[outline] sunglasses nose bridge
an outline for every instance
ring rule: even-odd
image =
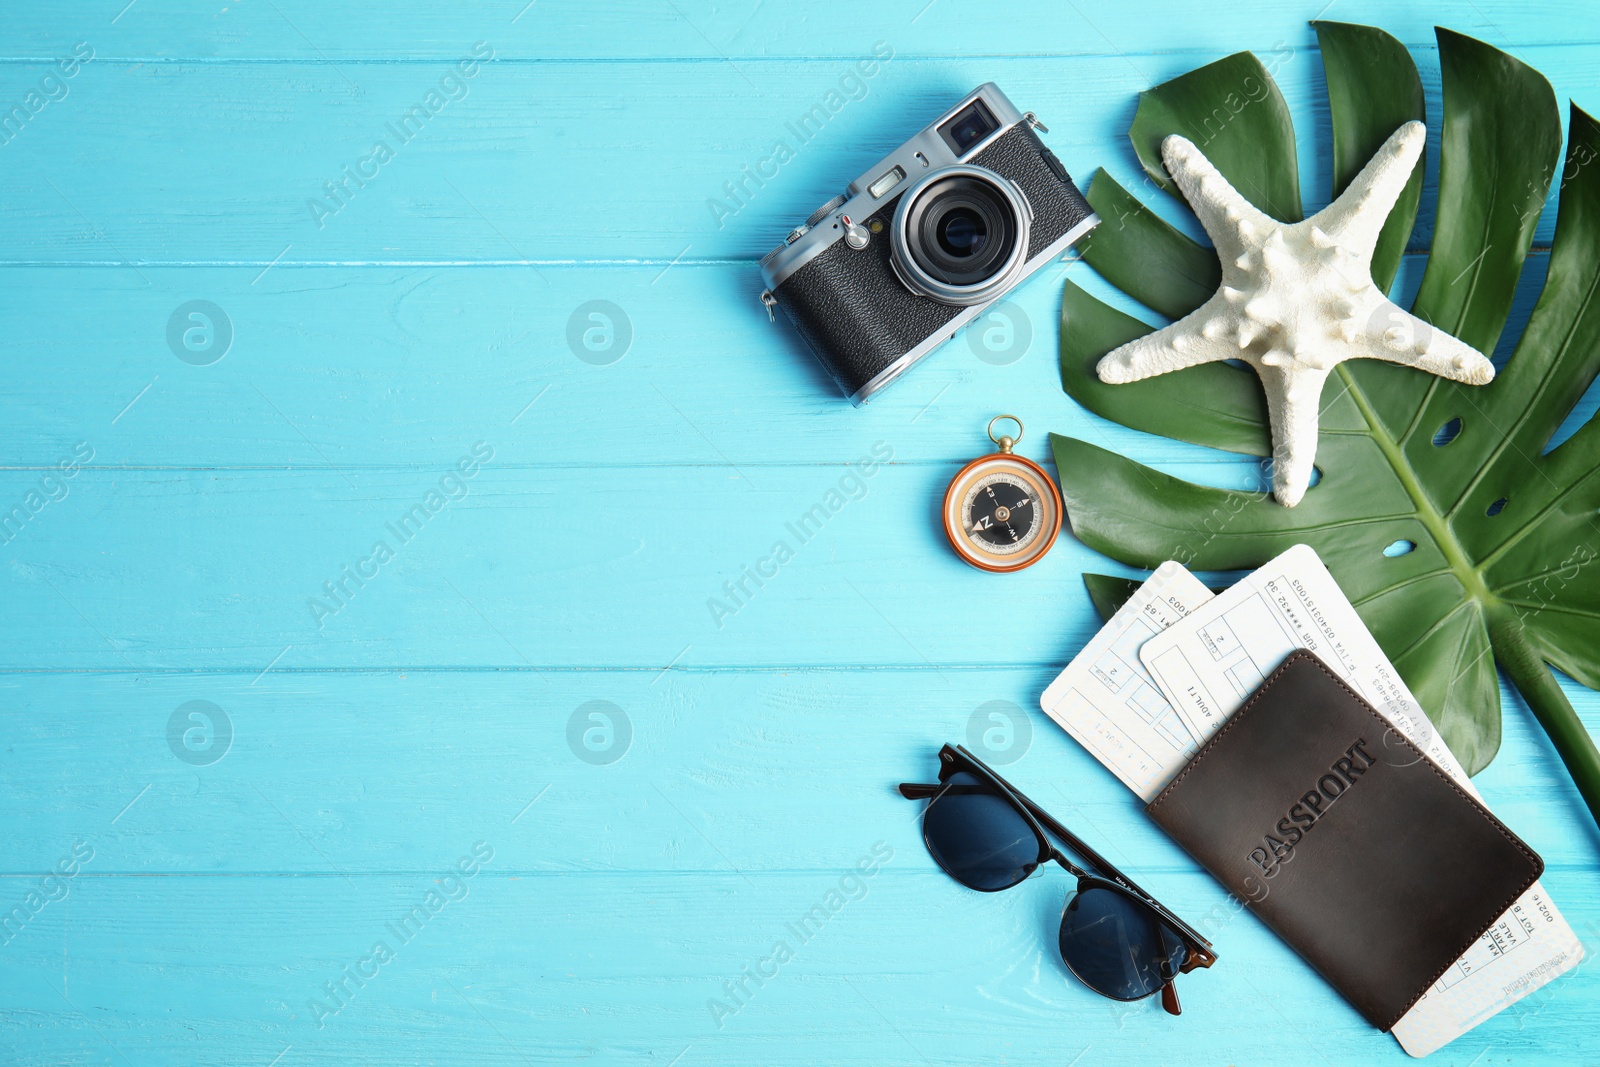
[[[1084,879],[1089,877],[1087,872],[1075,864],[1062,852],[1053,846],[1048,846],[1048,853],[1044,860],[1055,862],[1075,877],[1081,884]]]

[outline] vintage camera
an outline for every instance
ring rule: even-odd
[[[854,403],[861,404],[1085,234],[1099,221],[1057,157],[1040,140],[1035,131],[1046,129],[1031,113],[1021,113],[993,83],[986,83],[851,183],[844,193],[826,202],[760,262],[767,288],[760,297],[769,310],[781,305],[804,340]]]

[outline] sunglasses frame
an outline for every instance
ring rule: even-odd
[[[979,779],[1010,805],[1032,830],[1039,845],[1039,856],[1021,880],[1011,885],[987,890],[969,886],[940,862],[928,842],[925,822],[923,831],[924,843],[941,868],[964,887],[980,892],[1002,892],[1022,883],[1043,864],[1054,861],[1079,880],[1074,896],[1089,888],[1105,888],[1153,911],[1159,919],[1182,939],[1187,953],[1178,973],[1210,967],[1218,958],[1208,941],[1038,805],[1005,780],[963,746],[946,744],[940,750],[939,784],[901,783],[899,793],[909,799],[927,799],[930,805],[947,791],[949,777],[963,771]],[[1083,870],[1050,842],[1046,830],[1066,843],[1092,870]],[[1086,981],[1063,956],[1063,964],[1091,990],[1112,1000],[1129,1001],[1144,999],[1158,990],[1132,998],[1117,997],[1103,992]],[[1161,991],[1170,1013],[1177,1003],[1169,981]],[[1062,910],[1071,904],[1070,896]]]

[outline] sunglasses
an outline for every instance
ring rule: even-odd
[[[1133,1001],[1161,992],[1163,1009],[1173,1015],[1182,1014],[1173,982],[1177,974],[1212,965],[1217,959],[1208,942],[1071,832],[961,746],[945,745],[940,752],[939,782],[935,785],[904,783],[898,789],[905,798],[930,800],[923,814],[923,839],[935,862],[960,883],[979,892],[998,892],[1018,885],[1049,860],[1056,862],[1077,878],[1077,886],[1064,908],[1058,939],[1062,961],[1079,980],[1099,994],[1120,1001]],[[1082,869],[1047,841],[1045,830],[1066,843],[1090,868]]]

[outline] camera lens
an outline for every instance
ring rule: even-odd
[[[964,208],[956,208],[945,215],[939,222],[937,228],[937,239],[941,248],[952,257],[963,257],[976,254],[981,250],[987,238],[987,230],[981,216],[975,212]]]
[[[966,287],[981,285],[1003,269],[1011,259],[1019,240],[1019,221],[1007,197],[991,182],[970,174],[958,174],[934,181],[916,197],[905,218],[905,238],[911,258],[932,280],[945,286]]]

